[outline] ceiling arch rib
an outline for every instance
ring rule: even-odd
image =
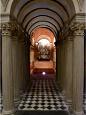
[[[52,30],[55,35],[57,32],[58,32],[56,28],[51,24],[47,22],[39,22],[35,23],[31,28],[28,27],[30,26],[28,26],[26,31],[29,32],[29,35],[32,31],[33,30],[38,27],[46,27]]]
[[[53,29],[53,28],[48,25],[44,25],[42,24],[40,25],[35,26],[30,30],[32,31],[28,30],[29,35],[30,34],[32,34],[32,32],[36,29],[41,28],[45,28],[50,30],[54,35],[55,37],[57,34]]]
[[[39,16],[38,16],[32,19],[26,23],[27,24],[22,26],[25,28],[27,28],[28,25],[29,27],[35,23],[35,22],[40,21],[44,21],[44,22],[48,21],[55,25],[58,29],[59,28],[60,31],[61,29],[61,28],[58,22],[52,18],[47,16],[41,15]]]
[[[33,12],[34,10],[39,9],[40,10],[40,9],[45,9],[45,10],[47,9],[47,10],[49,10],[56,13],[56,15],[58,14],[64,21],[67,21],[68,20],[68,17],[66,13],[62,8],[61,9],[59,5],[56,5],[56,4],[53,5],[53,4],[50,3],[50,2],[48,3],[47,2],[37,2],[37,1],[35,1],[33,3],[31,2],[31,3],[26,5],[20,12],[18,13],[17,18],[20,23],[22,22],[22,17],[24,17],[29,14],[30,12]],[[50,3],[50,4],[49,3]]]
[[[43,12],[45,11],[47,14],[51,12],[51,14],[53,14],[56,18],[56,14],[58,16],[63,24],[64,26],[64,19],[60,16],[61,15],[49,8],[44,8],[40,7],[42,8],[38,8],[31,10],[33,11],[27,12],[28,13],[24,16],[21,16],[23,17],[19,20],[19,18],[18,21],[20,21],[20,23],[22,23],[24,19],[25,18],[32,13],[34,13],[34,11],[36,11],[39,12],[37,11],[41,12],[41,10],[45,10]],[[58,21],[58,18],[57,19]]]
[[[46,9],[47,10],[43,9],[38,10],[40,9],[37,10],[36,8],[36,10],[26,15],[23,19],[22,23],[26,24],[28,22],[34,18],[35,17],[41,16],[41,15],[50,17],[57,21],[62,28],[64,24],[64,23],[62,19],[57,15],[55,15],[57,14],[51,11]]]
[[[74,5],[72,0],[50,0],[51,1],[61,4],[66,10],[70,16],[71,18],[71,14],[73,16],[75,12],[75,10]],[[17,15],[20,10],[24,5],[29,3],[30,2],[35,0],[14,0],[12,6],[11,10],[11,14],[16,15],[14,16],[17,17]],[[49,0],[45,0],[48,1],[49,1]],[[14,14],[13,13],[14,11]]]
[[[11,15],[16,18],[20,25],[21,24],[27,31],[30,28],[31,31],[36,25],[36,27],[40,24],[41,26],[45,26],[51,28],[54,32],[58,32],[64,25],[66,21],[70,20],[70,18],[74,15],[75,11],[73,1],[71,0],[70,1],[68,0],[63,1],[65,0],[14,0],[13,5],[14,6],[11,11]],[[44,20],[42,20],[42,18],[43,16]]]
[[[46,24],[53,28],[57,33],[59,29],[59,27],[58,29],[55,25],[48,21],[38,21],[34,23],[30,26],[28,25],[26,29],[26,31],[29,30],[35,26],[33,25],[37,25],[40,24],[46,25]]]
[[[66,13],[69,18],[69,14],[71,14],[67,12],[69,11],[65,8],[68,8],[63,5],[65,4],[63,4],[58,0],[45,0],[46,1],[45,2],[49,2],[48,3],[48,5],[50,1],[52,5],[54,3],[53,7],[54,6],[55,8],[55,5],[59,5],[60,9],[62,8]],[[38,2],[39,4],[40,1],[39,1],[35,0],[28,0],[30,1],[24,2],[26,3],[22,5],[17,16],[21,13],[20,12],[26,5],[31,3],[32,2]],[[44,0],[43,1],[42,0],[41,3],[42,1],[43,3],[44,1]],[[67,5],[66,4],[66,6],[67,6]]]

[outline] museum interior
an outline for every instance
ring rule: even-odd
[[[86,4],[86,0],[0,0],[0,115],[49,115],[47,114],[54,115],[86,115],[86,10],[85,8]]]

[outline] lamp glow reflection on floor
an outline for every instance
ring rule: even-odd
[[[42,72],[43,75],[47,74],[45,73],[47,72]]]

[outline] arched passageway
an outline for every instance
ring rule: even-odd
[[[56,61],[54,60],[57,58],[53,58],[56,56],[55,52],[56,54],[55,50],[55,46],[54,42],[55,38],[54,34],[48,29],[44,28],[36,28],[32,33],[31,43],[32,42],[30,53],[31,51],[30,57],[31,63],[30,61],[31,71],[31,76],[35,78],[38,78],[38,75],[40,79],[40,75],[42,78],[42,74],[45,73],[45,77],[55,77],[55,65]]]
[[[64,115],[69,114],[70,106],[72,110],[76,115],[83,115],[83,96],[84,60],[84,34],[83,34],[85,27],[85,19],[84,2],[79,1],[75,0],[64,0],[66,1],[60,0],[16,0],[6,1],[2,0],[1,4],[2,6],[1,18],[2,20],[1,26],[2,40],[2,77],[3,111],[3,115],[10,115],[14,113],[20,111],[22,115],[27,109],[26,115],[27,113],[34,110],[51,111],[58,112],[60,111],[59,115],[60,115],[62,111]],[[69,106],[66,106],[68,102]],[[62,95],[64,93],[65,97]]]

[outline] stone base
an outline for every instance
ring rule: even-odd
[[[75,112],[74,111],[75,115],[84,115],[84,112],[82,111],[80,112]]]
[[[15,108],[17,108],[20,102],[20,99],[18,98],[16,99],[14,99]]]
[[[3,110],[2,115],[14,115],[15,111],[13,110],[8,110],[10,111]]]

